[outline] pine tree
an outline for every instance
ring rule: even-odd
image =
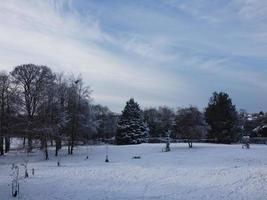
[[[208,138],[212,139],[216,139],[217,142],[222,143],[230,143],[235,141],[238,139],[237,120],[237,112],[235,107],[232,103],[231,99],[230,99],[228,94],[221,92],[220,93],[214,92],[213,95],[210,100],[207,108],[206,109],[205,116],[206,120],[210,127],[211,128],[208,135]]]
[[[133,98],[131,98],[127,103],[126,101],[126,105],[124,109],[117,125],[117,133],[116,138],[117,144],[121,145],[130,144],[139,144],[146,141],[147,137],[148,137],[147,132],[148,132],[147,127],[143,120],[143,115],[138,103],[135,102]]]

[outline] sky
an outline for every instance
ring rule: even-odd
[[[48,66],[57,72],[63,72],[67,75],[73,74],[77,75],[81,74],[86,84],[90,85],[94,102],[108,106],[112,111],[120,112],[129,98],[134,97],[142,108],[167,105],[174,108],[192,105],[202,109],[207,105],[210,97],[214,91],[220,91],[227,92],[238,109],[245,109],[249,112],[267,111],[267,0],[121,0],[3,0],[0,4],[0,70],[11,71],[16,65],[31,63]]]

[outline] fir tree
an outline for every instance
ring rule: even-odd
[[[206,120],[210,127],[211,128],[208,135],[208,138],[212,139],[216,139],[217,142],[222,143],[230,143],[235,141],[238,139],[237,120],[237,112],[235,107],[232,103],[231,99],[228,94],[221,92],[220,93],[214,92],[213,95],[210,100],[207,109],[206,107],[205,116]]]
[[[124,109],[117,125],[117,133],[116,138],[117,144],[121,145],[130,144],[139,144],[146,141],[147,137],[148,137],[147,132],[148,132],[147,127],[143,120],[143,115],[138,103],[135,102],[133,98],[131,98],[126,104],[125,108]]]

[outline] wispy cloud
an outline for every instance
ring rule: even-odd
[[[234,5],[238,12],[236,13],[242,17],[247,20],[253,20],[254,24],[256,19],[256,21],[265,21],[266,23],[267,17],[266,15],[267,11],[267,1],[265,0],[235,0],[232,5]]]
[[[125,100],[135,96],[142,106],[157,105],[169,105],[175,107],[181,105],[193,104],[201,107],[205,106],[212,90],[234,88],[233,95],[240,104],[252,110],[257,108],[251,102],[241,103],[242,99],[237,97],[246,94],[261,98],[263,89],[267,89],[266,72],[266,66],[267,46],[265,41],[267,33],[267,28],[265,24],[266,2],[245,0],[221,1],[179,1],[175,0],[154,2],[146,1],[139,3],[132,1],[105,1],[65,0],[61,1],[51,0],[40,1],[28,0],[12,0],[0,2],[0,69],[10,70],[12,66],[27,63],[45,64],[58,71],[81,74],[94,91],[93,96],[96,102],[106,104],[116,111],[121,110]]]
[[[132,96],[136,96],[140,93],[144,94],[141,101],[146,99],[145,91],[151,91],[147,93],[153,96],[153,91],[163,92],[172,90],[172,86],[180,84],[176,77],[169,78],[168,73],[156,70],[149,70],[136,65],[140,63],[116,55],[102,47],[98,43],[116,43],[115,39],[111,37],[100,29],[97,21],[92,21],[87,17],[87,21],[81,21],[81,17],[64,11],[64,6],[71,6],[71,4],[59,4],[55,1],[4,1],[0,7],[0,21],[1,25],[0,30],[0,52],[1,68],[6,68],[23,63],[30,63],[45,64],[59,71],[63,71],[71,73],[81,73],[88,83],[93,86],[95,100],[111,105],[114,104],[121,106],[124,102],[119,101],[115,102],[108,99],[104,99],[103,96],[114,96],[119,95],[124,97],[124,100]],[[129,51],[133,51],[144,56],[152,56],[151,52],[155,52],[154,48],[146,50],[147,46],[142,44],[137,44],[135,40],[126,42],[124,48]],[[117,95],[114,90],[121,91]],[[112,90],[104,88],[109,88],[112,84]],[[121,41],[116,41],[120,45]]]

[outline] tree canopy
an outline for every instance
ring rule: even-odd
[[[235,106],[235,105],[232,104],[232,100],[231,99],[227,93],[221,92],[220,93],[214,92],[212,97],[210,99],[207,107],[205,110],[205,116],[206,120],[210,127],[208,138],[213,139],[214,139],[218,142],[223,143],[230,143],[235,141],[238,139],[237,122],[238,118],[237,113]]]

